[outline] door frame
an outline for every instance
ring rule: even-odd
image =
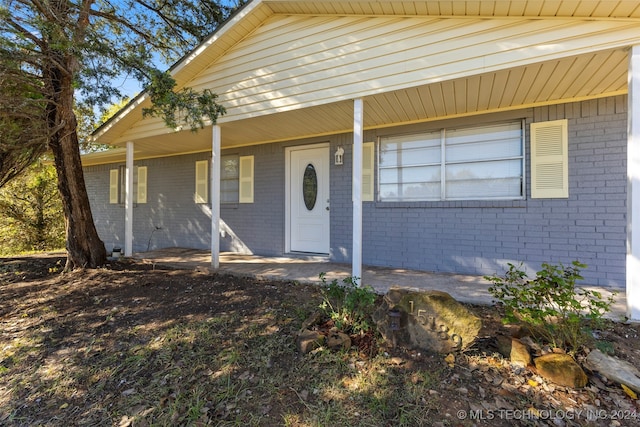
[[[291,204],[291,196],[290,198],[292,184],[291,167],[291,153],[295,151],[319,148],[327,148],[330,156],[330,142],[323,142],[321,143],[300,145],[285,147],[285,253],[291,253]],[[327,180],[329,184],[329,193],[331,192],[330,179],[331,162],[329,159],[329,167],[327,171],[328,175]],[[329,252],[331,248],[330,239],[329,240]]]

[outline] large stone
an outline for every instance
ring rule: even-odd
[[[385,296],[382,303],[374,313],[373,317],[379,330],[387,342],[407,348],[416,348],[443,353],[466,349],[477,337],[482,325],[481,320],[448,294],[440,291],[415,291],[393,287]]]
[[[346,350],[350,348],[351,344],[351,340],[349,336],[344,333],[340,332],[331,332],[326,338],[326,344],[330,349],[335,350]]]
[[[586,368],[599,373],[610,380],[625,385],[633,390],[637,393],[640,393],[640,371],[634,366],[627,362],[612,356],[609,356],[596,349],[590,352],[586,359],[585,364]]]
[[[325,336],[317,331],[313,331],[306,329],[302,329],[298,334],[296,340],[296,344],[299,351],[303,354],[309,353],[311,351],[322,346],[325,340]]]
[[[514,338],[511,341],[510,358],[511,364],[522,367],[527,367],[531,362],[531,356],[528,347],[518,339]]]
[[[572,388],[582,388],[587,384],[588,379],[584,371],[570,355],[558,353],[550,353],[534,359],[534,363],[539,375],[548,380],[556,384]]]

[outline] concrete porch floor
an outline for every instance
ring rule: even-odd
[[[220,267],[217,272],[240,276],[267,279],[295,281],[303,283],[320,283],[319,274],[325,272],[327,282],[336,279],[341,280],[351,275],[351,264],[330,263],[325,257],[267,257],[229,253],[221,253],[220,258]],[[363,266],[362,284],[370,286],[383,295],[393,286],[419,290],[439,290],[449,293],[452,297],[461,302],[485,305],[492,305],[492,298],[488,291],[489,283],[481,276],[441,273],[381,267]],[[134,254],[134,257],[150,263],[169,266],[173,268],[212,272],[210,251],[182,248],[167,248],[148,252]],[[607,317],[618,321],[626,319],[626,298],[624,289],[618,289],[612,309]],[[605,298],[615,289],[586,286],[585,288],[599,290]]]

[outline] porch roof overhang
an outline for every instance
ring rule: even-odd
[[[270,18],[309,16],[332,17],[425,17],[443,20],[460,18],[482,20],[501,19],[502,27],[495,30],[501,32],[538,20],[562,20],[566,34],[555,42],[528,46],[490,45],[495,50],[504,50],[503,57],[483,55],[459,63],[454,59],[443,59],[431,74],[414,70],[395,78],[370,80],[356,84],[347,82],[342,89],[332,86],[304,99],[293,92],[288,99],[301,98],[289,103],[282,93],[271,92],[255,95],[263,100],[260,108],[246,105],[248,97],[241,100],[221,95],[221,104],[229,103],[229,114],[218,119],[222,134],[222,148],[270,143],[353,131],[353,98],[362,98],[364,102],[364,127],[369,129],[584,100],[627,93],[628,47],[640,43],[640,7],[637,2],[569,1],[390,1],[364,2],[276,0],[253,0],[197,49],[173,67],[171,71],[179,86],[198,86],[205,70],[257,31]],[[134,157],[138,159],[210,151],[212,138],[211,125],[196,133],[164,127],[157,119],[142,119],[141,109],[150,102],[144,92],[94,133],[96,140],[119,148],[103,153],[95,153],[83,156],[83,165],[91,165],[124,161],[126,141],[135,141]],[[576,33],[582,24],[590,26],[589,37]],[[525,35],[529,38],[543,37],[545,27]],[[570,26],[574,19],[577,27]]]

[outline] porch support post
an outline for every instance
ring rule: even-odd
[[[627,317],[632,320],[640,320],[640,44],[631,48],[629,55],[628,84],[628,131],[627,154],[627,180],[628,184],[627,195],[627,241],[626,274]]]
[[[125,184],[125,234],[124,255],[128,257],[132,256],[133,226],[133,178],[134,166],[133,157],[134,143],[129,140],[126,144]]]
[[[354,136],[353,151],[352,184],[353,215],[352,268],[352,277],[357,280],[357,284],[361,284],[362,274],[362,165],[363,161],[362,157],[363,153],[363,102],[362,98],[354,99],[354,121],[353,138]]]
[[[219,268],[220,244],[220,185],[221,163],[221,130],[219,125],[214,124],[212,128],[212,151],[210,180],[211,196],[211,266],[214,270]]]

